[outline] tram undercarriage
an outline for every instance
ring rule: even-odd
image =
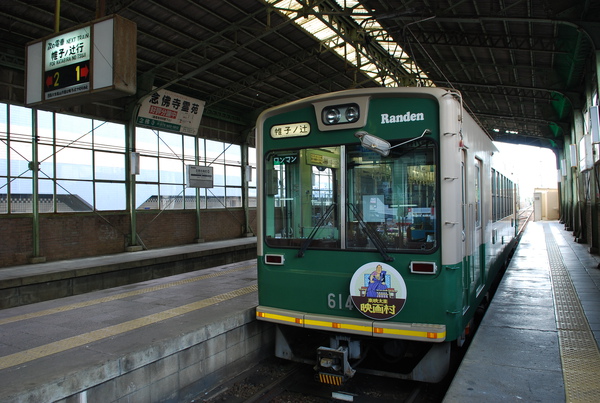
[[[363,338],[354,336],[302,329],[276,325],[276,342],[275,355],[281,358],[314,365],[320,382],[339,385],[352,377],[356,372],[394,378],[434,383],[440,382],[448,371],[450,365],[451,349],[451,342],[431,343],[392,339]]]

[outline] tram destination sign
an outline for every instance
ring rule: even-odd
[[[131,95],[136,93],[136,24],[118,16],[111,16],[52,35],[27,44],[27,57],[26,102],[28,106],[48,107],[54,109],[85,103]]]

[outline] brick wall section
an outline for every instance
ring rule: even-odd
[[[124,251],[127,242],[126,235],[129,231],[129,217],[123,214],[107,215],[100,216],[96,215],[83,215],[54,214],[50,215],[42,215],[40,219],[40,255],[46,257],[47,261],[78,258],[108,254]]]
[[[194,243],[196,218],[195,211],[185,210],[177,211],[165,211],[157,215],[157,212],[141,212],[137,214],[137,232],[143,243],[148,249]]]
[[[238,237],[242,235],[243,226],[244,222],[243,211],[239,210],[236,211],[232,210],[220,210],[215,212],[212,214],[201,214],[201,237],[206,241],[213,241],[224,238],[215,238],[213,237],[224,236],[225,239]],[[235,211],[235,215],[229,214]]]
[[[0,267],[10,266],[28,263],[28,259],[32,256],[32,221],[30,217],[25,217],[19,216],[17,217],[8,217],[0,219]]]
[[[129,225],[129,215],[125,213],[99,215],[93,214],[62,214],[42,215],[40,219],[40,254],[49,261],[97,256],[124,252],[128,243]],[[174,210],[161,213],[153,212],[138,212],[137,217],[137,229],[144,245],[149,249],[189,244],[195,242],[196,232],[196,212],[188,210]],[[26,264],[33,255],[32,216],[0,217],[0,268]],[[243,237],[244,214],[242,209],[237,210],[207,210],[201,212],[201,237],[205,242]],[[250,226],[255,229],[256,215],[255,210],[250,210]]]

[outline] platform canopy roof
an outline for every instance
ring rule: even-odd
[[[12,0],[0,2],[0,94],[3,100],[22,103],[26,44],[54,33],[56,29],[57,4],[60,4],[58,29],[65,30],[107,15],[116,14],[137,23],[137,66],[138,96],[146,95],[154,88],[163,88],[206,101],[205,115],[236,122],[251,127],[258,113],[268,107],[311,95],[350,88],[431,85],[455,88],[463,94],[465,106],[494,140],[559,149],[569,129],[573,110],[583,108],[586,71],[596,71],[594,52],[600,45],[600,2],[563,0],[180,0]],[[126,120],[126,106],[134,99],[122,98],[113,101],[73,107],[71,111],[106,119]]]

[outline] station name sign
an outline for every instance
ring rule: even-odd
[[[213,188],[213,167],[209,166],[186,165],[187,171],[187,186],[190,188]]]

